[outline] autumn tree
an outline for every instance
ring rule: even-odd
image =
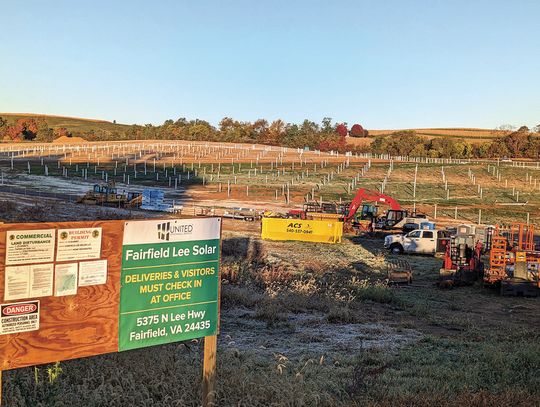
[[[54,134],[55,138],[64,137],[72,137],[72,134],[64,127],[60,127],[62,128],[58,128],[54,129]]]
[[[336,126],[336,131],[338,135],[342,137],[346,137],[348,133],[348,130],[346,125],[342,123]]]
[[[252,125],[252,138],[253,140],[261,143],[265,143],[268,137],[269,127],[268,121],[264,119],[257,119]]]
[[[38,127],[36,120],[31,118],[24,121],[23,129],[22,131],[23,139],[26,140],[31,140],[35,139],[37,135]]]
[[[533,158],[538,158],[540,155],[540,138],[536,136],[529,136],[529,141],[526,153],[528,157]]]
[[[222,141],[231,142],[246,142],[253,141],[252,136],[252,127],[251,123],[247,122],[241,122],[228,117],[224,117],[220,122],[219,125],[220,136]]]
[[[20,127],[19,129],[15,123],[14,125],[8,126],[5,130],[3,139],[7,141],[15,141],[20,140],[20,136],[21,132],[20,131]]]
[[[487,156],[491,158],[498,157],[504,157],[510,155],[510,153],[506,145],[507,144],[502,143],[498,140],[495,141],[491,142],[490,142],[487,149]]]
[[[22,118],[17,120],[15,124],[8,126],[5,132],[4,139],[11,140],[34,140],[37,135],[38,128],[36,120],[32,118],[26,119]]]
[[[268,129],[268,136],[267,143],[273,145],[280,145],[286,133],[286,123],[279,119],[272,122]]]
[[[525,154],[526,150],[527,150],[529,131],[528,127],[522,126],[516,131],[510,134],[503,138],[503,142],[506,146],[510,154],[514,157],[519,157]]]
[[[349,134],[350,136],[355,137],[362,137],[366,136],[364,128],[359,124],[354,124],[351,128]]]
[[[188,122],[187,130],[190,135],[191,139],[197,140],[196,135],[202,135],[203,139],[210,141],[214,141],[218,140],[217,136],[217,132],[215,128],[208,121],[203,120],[195,119],[197,120],[192,120]]]

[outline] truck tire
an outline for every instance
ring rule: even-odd
[[[390,245],[389,250],[394,254],[402,254],[403,252],[403,248],[401,244],[397,243],[394,243]]]

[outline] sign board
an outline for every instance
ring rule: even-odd
[[[323,220],[280,219],[278,218],[262,218],[262,231],[261,235],[263,239],[278,240],[295,240],[315,242],[334,243],[340,242],[343,234],[343,222],[329,219]]]
[[[0,224],[0,325],[0,370],[4,370],[118,351],[118,319],[123,221],[96,221],[86,222]],[[92,262],[101,262],[97,272],[85,265]],[[18,318],[15,331],[12,324],[14,317]],[[15,316],[14,309],[21,313]],[[30,304],[25,312],[25,304]]]
[[[120,351],[213,335],[217,334],[221,218],[200,218],[198,219],[157,220],[126,222],[124,230],[120,299],[119,344]]]
[[[214,336],[218,329],[221,218],[199,218],[162,220],[0,224],[0,371],[22,367],[114,352],[195,338]]]

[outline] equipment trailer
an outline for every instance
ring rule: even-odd
[[[501,295],[526,296],[540,296],[540,253],[534,240],[534,226],[522,223],[515,223],[509,226],[497,226],[494,232],[491,246],[489,267],[486,271],[484,277],[484,285],[499,286]]]

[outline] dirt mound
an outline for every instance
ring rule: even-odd
[[[70,143],[84,143],[88,141],[83,138],[79,137],[73,137],[61,136],[54,140],[53,143],[59,143],[63,144]]]

